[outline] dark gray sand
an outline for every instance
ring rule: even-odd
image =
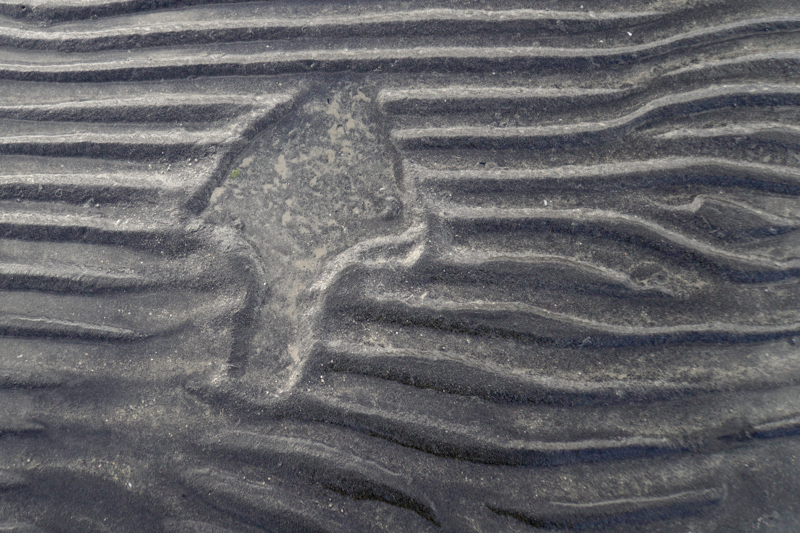
[[[795,0],[367,1],[0,0],[0,532],[500,531],[797,532],[800,528],[800,76],[800,11]]]

